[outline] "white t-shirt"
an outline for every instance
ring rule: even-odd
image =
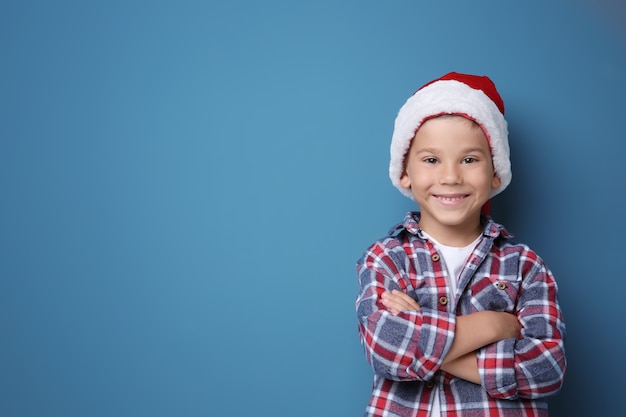
[[[443,245],[429,235],[423,232],[426,238],[433,243],[436,249],[439,253],[448,273],[448,286],[454,297],[456,297],[458,281],[462,270],[468,258],[481,238],[481,234],[469,245],[462,247],[455,247]],[[441,415],[440,403],[439,388],[435,388],[434,397],[430,416],[437,417]]]

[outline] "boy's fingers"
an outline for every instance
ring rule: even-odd
[[[385,305],[392,313],[396,314],[401,311],[410,310],[419,310],[420,306],[409,296],[403,292],[396,290],[391,291],[383,293],[381,297],[383,305]]]
[[[411,297],[407,294],[401,291],[395,290],[394,289],[391,293],[392,297],[398,297],[404,304],[407,308],[405,309],[412,309],[416,310],[420,308],[419,304]]]

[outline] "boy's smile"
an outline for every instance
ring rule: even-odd
[[[456,194],[450,195],[442,194],[434,195],[435,198],[439,199],[442,204],[444,204],[455,205],[459,203],[469,195],[465,194]]]
[[[426,121],[418,130],[407,153],[405,170],[400,180],[402,186],[410,189],[421,210],[420,227],[442,243],[452,246],[462,246],[474,240],[480,232],[480,214],[482,206],[488,201],[491,191],[500,185],[500,179],[495,175],[488,141],[481,128],[472,121],[460,116],[443,116]]]

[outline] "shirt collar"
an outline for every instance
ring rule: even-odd
[[[424,241],[425,238],[423,232],[419,226],[420,212],[408,212],[405,217],[402,223],[401,222],[388,231],[390,236],[396,236],[404,230],[413,235],[417,236]],[[495,222],[487,215],[481,215],[481,223],[484,224],[483,235],[494,239],[501,235],[504,238],[512,238],[513,236],[502,225]]]

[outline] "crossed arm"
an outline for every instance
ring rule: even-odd
[[[487,311],[482,311],[457,317],[455,337],[451,347],[440,369],[458,377],[477,384],[481,383],[475,351],[484,346],[504,339],[518,337],[520,333],[521,326],[515,315],[503,312]],[[392,314],[398,314],[402,311],[419,310],[421,306],[412,298],[402,291],[394,290],[382,294],[382,302]]]

